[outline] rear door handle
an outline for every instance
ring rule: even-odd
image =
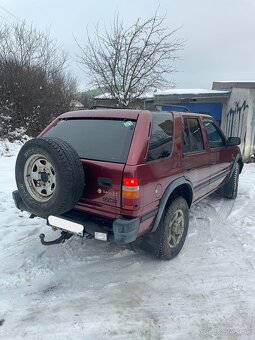
[[[189,163],[186,167],[187,172],[188,171],[191,171],[192,169],[192,165],[190,164]]]
[[[113,186],[112,185],[112,180],[108,178],[104,178],[100,177],[97,179],[97,182],[98,186],[109,187]]]

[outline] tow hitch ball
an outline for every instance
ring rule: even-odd
[[[41,242],[44,246],[48,246],[50,245],[63,243],[67,240],[71,238],[74,235],[65,231],[62,231],[60,237],[54,240],[50,241],[45,241],[44,238],[45,240],[45,236],[46,235],[42,234],[39,235]]]

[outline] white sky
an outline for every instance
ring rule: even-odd
[[[181,52],[182,60],[173,65],[179,70],[171,75],[178,88],[211,88],[213,80],[246,80],[255,79],[254,55],[255,51],[254,37],[255,33],[255,0],[166,0],[155,1],[151,0],[113,0],[109,1],[65,0],[0,0],[0,20],[10,20],[14,18],[4,10],[7,10],[21,20],[26,20],[27,24],[33,24],[41,30],[50,28],[51,36],[57,39],[60,45],[73,59],[70,63],[71,70],[78,78],[82,88],[86,83],[86,75],[79,68],[74,61],[79,50],[74,40],[74,36],[81,42],[86,40],[86,27],[91,28],[99,21],[104,25],[108,27],[117,11],[126,24],[131,24],[139,17],[146,19],[154,14],[157,7],[159,14],[166,14],[166,23],[170,29],[183,26],[177,35],[186,40],[185,49]]]

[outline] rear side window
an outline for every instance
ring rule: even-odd
[[[171,154],[173,141],[173,117],[171,113],[154,113],[152,116],[152,128],[151,137],[148,154],[147,160],[150,161],[156,160],[168,157]]]
[[[45,137],[57,137],[69,142],[77,152],[80,158],[110,162],[119,163],[126,163],[134,131],[136,123],[135,121],[129,121],[117,119],[94,119],[69,119],[60,121],[57,125],[49,130],[45,135]]]
[[[195,118],[184,118],[184,139],[183,144],[184,142],[183,149],[184,153],[196,152],[200,152],[204,150],[204,146],[202,134],[201,129],[199,122],[199,120]]]

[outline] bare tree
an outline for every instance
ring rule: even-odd
[[[8,128],[13,128],[23,127],[26,132],[34,137],[53,117],[65,111],[68,111],[70,102],[76,90],[76,81],[65,71],[65,66],[67,59],[66,55],[59,49],[55,40],[51,39],[49,33],[44,33],[24,23],[17,23],[7,24],[0,24],[0,114],[9,116],[8,123]]]
[[[82,54],[79,57],[79,61],[84,67],[91,79],[91,84],[107,90],[111,95],[113,99],[117,100],[118,104],[125,107],[147,91],[164,86],[169,85],[167,77],[173,71],[172,62],[178,57],[178,53],[183,47],[183,40],[175,38],[175,34],[179,29],[170,31],[168,28],[164,27],[165,17],[159,17],[156,13],[153,17],[143,22],[139,18],[135,24],[127,28],[124,27],[123,22],[116,17],[110,30],[101,31],[98,24],[95,30],[95,35],[92,39],[88,34],[88,42],[85,46],[78,43]]]
[[[92,94],[91,91],[86,91],[84,92],[80,92],[76,93],[75,98],[77,100],[82,104],[85,109],[90,109],[93,105],[94,107],[94,99]]]

